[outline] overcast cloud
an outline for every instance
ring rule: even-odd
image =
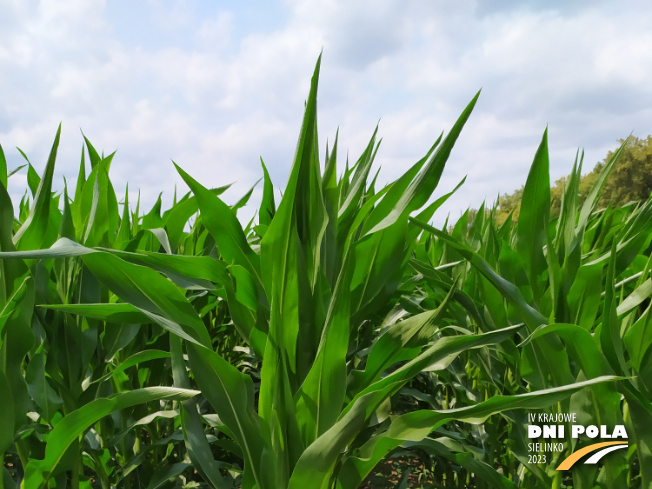
[[[262,155],[277,187],[283,188],[289,172],[314,63],[323,48],[318,111],[322,147],[340,127],[341,161],[348,151],[355,160],[379,121],[383,141],[377,157],[383,181],[395,178],[426,151],[442,130],[447,130],[480,87],[482,95],[449,160],[438,193],[447,192],[466,174],[467,182],[436,219],[440,224],[448,211],[456,219],[464,209],[521,187],[544,129],[548,126],[553,180],[569,173],[577,148],[584,148],[587,171],[630,132],[642,137],[652,132],[652,6],[646,1],[550,1],[546,2],[459,0],[364,1],[304,0],[235,2],[90,0],[4,0],[0,5],[0,139],[11,169],[23,163],[16,146],[25,151],[36,168],[42,170],[59,121],[64,125],[56,175],[61,188],[64,176],[72,185],[77,175],[83,132],[99,150],[118,151],[110,172],[119,194],[128,180],[133,199],[139,188],[144,202],[151,205],[161,190],[169,203],[175,184],[186,191],[169,160],[173,160],[208,187],[236,182],[225,198],[233,202],[261,177],[259,159]],[[10,179],[11,197],[20,198],[27,184],[24,170]]]

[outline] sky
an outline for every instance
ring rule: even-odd
[[[436,195],[447,193],[466,175],[466,183],[434,217],[441,224],[449,213],[454,220],[465,210],[522,187],[543,131],[548,127],[552,182],[570,172],[578,148],[585,151],[585,173],[618,146],[618,140],[632,134],[643,138],[652,132],[652,8],[648,0],[547,0],[359,0],[211,1],[187,0],[0,0],[0,141],[11,169],[25,163],[16,146],[24,151],[39,172],[44,166],[59,123],[63,125],[55,179],[57,188],[75,184],[84,133],[98,150],[116,153],[110,174],[119,196],[128,182],[131,203],[139,193],[146,208],[152,205],[161,191],[168,206],[177,186],[179,194],[188,191],[173,167],[172,160],[209,188],[234,183],[223,199],[235,203],[262,175],[259,158],[263,157],[276,188],[282,190],[289,175],[313,68],[319,54],[323,52],[318,100],[318,122],[322,149],[339,128],[339,161],[358,158],[378,123],[382,141],[376,160],[382,182],[392,181],[423,156],[442,131],[447,131],[479,89],[481,96],[450,157]],[[9,192],[16,201],[27,188],[25,169],[9,179]],[[260,201],[262,184],[257,185],[251,202]],[[254,204],[244,211],[245,219],[256,213]]]

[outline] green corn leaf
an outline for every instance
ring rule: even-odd
[[[76,183],[72,207],[72,211],[74,222],[76,229],[81,229],[83,225],[82,210],[81,208],[82,204],[82,195],[84,186],[86,182],[85,153],[83,144],[82,146],[81,153],[80,166]]]
[[[149,233],[150,232],[156,237],[164,251],[168,254],[172,254],[172,252],[169,240],[167,234],[165,230],[161,228],[155,228],[153,229],[148,229]]]
[[[269,226],[275,214],[276,210],[274,198],[274,189],[267,169],[261,157],[261,164],[264,174],[264,178],[263,195],[259,211],[259,223],[262,225]]]
[[[506,410],[519,409],[538,409],[552,405],[569,396],[580,389],[601,383],[617,381],[620,377],[605,376],[594,379],[564,386],[512,396],[496,396],[484,402],[475,405],[449,410],[433,411],[421,410],[412,412],[393,418],[387,431],[374,436],[360,448],[358,457],[348,459],[343,466],[339,479],[344,489],[355,489],[373,468],[381,460],[392,450],[405,441],[421,441],[438,427],[453,420],[458,420],[470,423],[481,423],[492,415]]]
[[[178,288],[172,283],[150,268],[129,263],[111,254],[84,247],[64,238],[47,250],[0,253],[0,257],[40,258],[81,256],[86,266],[92,271],[94,275],[124,301],[134,305],[142,311],[158,316],[162,316],[178,324],[186,339],[205,345],[210,345],[210,339],[203,323],[196,312]]]
[[[8,179],[8,173],[7,164],[4,152],[0,144],[0,184],[7,189]]]
[[[64,417],[56,426],[49,435],[44,460],[31,459],[25,470],[24,486],[36,489],[44,487],[48,480],[54,473],[68,447],[91,426],[105,416],[115,411],[148,402],[162,400],[184,400],[199,394],[198,391],[168,387],[148,387],[127,392],[119,393],[107,398],[99,398],[85,405]]]
[[[82,246],[66,238],[61,238],[54,243],[50,248],[45,249],[21,251],[4,251],[0,253],[0,259],[14,258],[25,259],[63,258],[64,257],[79,256],[96,252],[96,250]]]
[[[425,277],[432,284],[444,290],[448,290],[452,289],[453,299],[467,310],[468,314],[474,319],[481,328],[482,331],[486,331],[489,329],[480,311],[480,307],[470,295],[459,289],[455,288],[452,280],[447,275],[428,265],[416,259],[411,259],[410,264],[414,269]],[[488,307],[490,301],[486,301]]]
[[[267,325],[263,316],[259,316],[253,306],[260,305],[267,307],[266,301],[259,303],[260,297],[257,296],[256,283],[247,270],[242,267],[235,266],[229,267],[228,271],[223,262],[208,257],[198,256],[170,255],[163,255],[156,253],[130,253],[122,252],[117,255],[126,261],[150,267],[166,275],[177,285],[187,288],[194,288],[199,287],[212,290],[214,284],[219,284],[225,288],[230,311],[235,326],[242,337],[254,350],[258,355],[262,357],[267,339]]]
[[[33,205],[26,220],[13,237],[13,241],[20,250],[38,249],[48,244],[48,227],[50,222],[51,198],[51,193],[55,162],[60,138],[61,129],[61,125],[59,125],[43,176],[35,196]],[[58,229],[50,230],[56,233]]]
[[[582,234],[586,226],[590,216],[597,204],[600,193],[606,182],[610,174],[613,170],[626,144],[625,140],[620,147],[612,156],[602,170],[597,180],[585,200],[581,208],[576,230],[576,239],[581,239]]]
[[[391,384],[396,385],[406,382],[424,369],[435,370],[445,369],[460,352],[500,342],[514,335],[521,329],[521,324],[481,334],[469,334],[454,336],[443,336],[437,339],[434,344],[416,357],[391,373],[362,390],[356,397],[362,396]]]
[[[218,470],[217,464],[211,453],[211,449],[202,425],[196,403],[192,400],[187,400],[182,402],[180,414],[185,443],[190,457],[195,467],[202,475],[207,480],[217,489],[227,489],[228,485]],[[170,354],[172,361],[172,370],[175,387],[186,388],[191,387],[182,352],[181,339],[173,336],[170,339]]]
[[[599,349],[596,341],[590,332],[579,326],[571,324],[556,323],[540,327],[530,335],[518,346],[523,347],[535,339],[553,333],[562,337],[565,341],[566,347],[571,357],[577,361],[588,378],[593,378],[614,373]]]
[[[519,315],[532,332],[542,324],[547,324],[548,320],[525,300],[519,288],[496,273],[481,256],[447,234],[415,219],[411,218],[412,222],[429,232],[454,249],[472,264],[516,309]],[[572,376],[568,367],[568,359],[558,339],[552,337],[548,337],[543,340],[541,345],[534,345],[533,349],[526,352],[526,358],[530,365],[526,370],[530,382],[535,382],[537,387],[542,388],[548,384],[547,377],[552,377],[559,384],[572,381]]]
[[[637,371],[640,371],[649,349],[652,345],[652,314],[650,314],[650,307],[631,325],[625,334],[623,339],[631,359],[632,364]]]
[[[64,188],[64,205],[62,218],[60,227],[59,232],[59,237],[62,237],[70,239],[75,239],[76,235],[71,209],[69,201],[67,189],[67,184]]]
[[[432,154],[439,144],[443,135],[441,134],[423,158],[418,161],[407,171],[395,181],[389,184],[386,188],[385,196],[371,212],[365,224],[365,229],[374,227],[389,215],[405,193],[410,184],[414,181],[419,172],[430,158]]]
[[[145,363],[154,360],[170,358],[170,353],[160,350],[150,349],[138,352],[132,355],[118,365],[117,367],[101,377],[93,381],[92,383],[98,383],[107,380],[131,367]],[[188,386],[183,388],[189,388]]]
[[[350,408],[332,427],[313,442],[303,453],[297,463],[289,480],[288,489],[301,489],[307,487],[318,489],[328,489],[335,466],[345,448],[364,428],[368,420],[382,401],[390,395],[395,386],[392,384],[357,398],[352,404]]]
[[[23,276],[27,273],[27,268],[24,263],[19,260],[4,260],[0,259],[0,304],[6,304],[7,298],[11,296],[19,285],[22,283]],[[10,196],[4,186],[0,186],[0,252],[14,252],[15,248],[12,238],[12,232],[14,220],[13,213],[13,207]]]
[[[15,415],[14,404],[11,385],[3,370],[0,370],[0,394],[2,397],[3,401],[0,405],[0,416],[3,421],[0,425],[0,459],[6,451],[14,442],[14,423]]]
[[[603,286],[603,267],[599,264],[584,264],[578,269],[573,282],[567,295],[567,301],[573,322],[588,330],[592,329],[595,323],[601,304],[601,295],[604,291]]]
[[[340,189],[339,188],[337,178],[337,153],[338,137],[339,133],[336,133],[334,144],[330,155],[327,150],[324,172],[322,180],[322,193],[324,200],[324,207],[326,211],[328,222],[324,235],[322,247],[323,253],[322,265],[322,270],[330,287],[335,288],[337,277],[339,273],[337,261],[338,249],[338,243],[337,239],[339,226],[338,219],[338,206]]]
[[[336,463],[345,447],[362,431],[368,419],[385,399],[394,393],[412,377],[427,367],[443,369],[462,351],[483,346],[501,341],[516,333],[521,326],[515,326],[480,335],[466,335],[451,337],[444,337],[436,341],[434,345],[414,359],[362,391],[344,410],[336,423],[309,446],[300,457],[290,479],[289,489],[297,489],[309,484],[314,488],[326,489]]]
[[[651,414],[649,408],[647,408],[638,400],[628,396],[627,398],[628,410],[631,417],[631,424],[634,428],[634,433],[636,444],[637,453],[641,469],[641,487],[650,487],[652,484],[652,425],[649,421]]]
[[[542,324],[547,324],[547,319],[533,307],[527,303],[519,289],[513,284],[509,282],[495,272],[481,256],[469,249],[464,244],[459,243],[447,234],[411,217],[412,222],[423,229],[431,233],[445,243],[453,248],[472,264],[481,273],[516,307],[523,318],[524,322],[533,330]]]
[[[583,151],[578,163],[579,151],[577,152],[571,173],[565,186],[560,207],[560,213],[554,241],[555,242],[558,255],[562,257],[568,257],[571,251],[571,244],[574,244],[575,232],[575,227],[578,215],[578,198],[580,191],[580,185],[582,166],[584,154]]]
[[[624,356],[623,343],[621,336],[621,327],[617,315],[615,292],[616,242],[614,241],[608,267],[605,288],[605,294],[602,315],[602,321],[599,338],[602,349],[612,368],[617,374],[624,375],[628,370]]]
[[[162,487],[167,486],[170,480],[178,478],[181,474],[187,470],[187,469],[192,468],[192,464],[184,462],[180,462],[171,465],[161,472],[154,475],[154,476],[150,482],[147,486],[147,489],[158,489]]]
[[[371,235],[367,235],[355,244],[353,249],[355,266],[355,270],[352,276],[350,286],[352,297],[352,310],[359,314],[363,314],[362,308],[376,298],[382,292],[388,295],[398,286],[397,275],[401,275],[401,270],[408,264],[404,251],[408,232],[407,221],[397,221],[391,226]],[[382,299],[387,299],[381,295]]]
[[[260,182],[260,178],[235,204],[231,207],[231,210],[236,214],[237,210],[247,205],[248,202],[255,188],[258,184]]]
[[[0,312],[0,364],[3,368],[5,376],[11,388],[14,407],[14,428],[20,428],[27,421],[25,414],[29,409],[30,400],[23,370],[23,363],[26,356],[33,346],[34,342],[34,335],[32,329],[32,318],[34,306],[35,290],[34,281],[31,276],[26,276],[7,301]]]
[[[232,281],[223,262],[206,256],[193,256],[155,253],[146,251],[137,253],[125,252],[112,252],[117,256],[126,261],[151,268],[164,274],[173,282],[179,286],[188,289],[202,289],[213,290],[215,284],[226,286]]]
[[[86,136],[82,133],[83,137],[86,144],[86,146],[89,156],[90,163],[91,165],[91,169],[94,169],[101,163],[102,159],[96,150],[92,145]]]
[[[631,311],[652,296],[652,279],[649,278],[641,284],[624,300],[619,304],[616,311],[618,316],[621,316]]]
[[[22,150],[18,147],[16,147],[16,148],[23,158],[28,163],[26,164],[31,165],[31,163],[29,159],[23,150]]]
[[[454,189],[436,200],[421,211],[416,217],[416,219],[422,222],[428,222],[433,216],[436,211],[465,183],[467,177],[465,176],[456,186]],[[409,233],[409,238],[408,243],[413,243],[417,240],[418,236],[421,232],[421,229],[416,226],[413,226]]]
[[[85,183],[81,197],[82,207],[82,216],[85,230],[82,242],[87,246],[110,245],[115,239],[115,230],[119,229],[120,220],[117,199],[108,174],[108,161],[102,161],[93,168]]]
[[[25,380],[27,384],[29,394],[40,409],[40,414],[44,421],[49,422],[58,409],[63,406],[63,402],[48,381],[45,370],[45,353],[42,344],[32,356],[25,372]]]
[[[251,301],[242,298],[247,294],[246,279],[251,283],[243,268],[239,273],[235,267],[236,284],[230,276],[223,263],[208,257],[175,255],[164,255],[156,253],[140,253],[114,252],[117,256],[110,258],[102,258],[101,261],[124,260],[141,266],[135,269],[141,271],[151,268],[165,274],[174,282],[183,287],[192,287],[213,288],[212,284],[216,283],[225,287],[235,325],[242,336],[261,357],[264,350],[267,334],[266,325],[257,321],[257,317],[237,300]],[[140,307],[156,314],[161,314],[161,310],[157,310],[151,304],[145,308],[141,302],[132,302],[138,309],[128,304],[68,305],[46,306],[50,308],[83,315],[106,321],[138,323],[148,322]],[[62,237],[50,249],[21,252],[0,252],[0,258],[20,258],[27,259],[56,258],[87,255],[92,253],[109,254],[79,245]],[[159,276],[155,282],[169,290],[171,285]],[[186,320],[199,326],[185,305]],[[193,342],[197,339],[193,333],[187,332],[183,336]],[[111,270],[111,266],[103,266],[97,269],[100,274]],[[151,271],[143,271],[149,278],[154,276]],[[5,263],[12,263],[13,260],[1,260],[0,266]],[[150,285],[145,281],[142,286],[148,289]],[[250,284],[248,294],[254,293]],[[236,290],[237,281],[240,282],[240,289]],[[127,264],[130,270],[136,265]],[[122,286],[118,279],[115,284]],[[179,320],[177,315],[177,322],[187,324]]]
[[[547,243],[547,232],[549,220],[550,202],[549,158],[548,153],[547,132],[546,128],[536,153],[523,192],[522,203],[517,226],[517,249],[525,264],[528,275],[535,299],[538,301],[543,291],[539,283],[539,276],[548,268],[544,254],[544,248]]]
[[[41,179],[31,163],[28,163],[28,170],[27,174],[28,186],[33,196],[35,197],[39,187]]]
[[[169,319],[179,324],[185,333],[200,344],[210,345],[210,339],[203,323],[193,308],[178,288],[159,274],[151,269],[126,262],[110,254],[99,252],[83,255],[82,259],[86,265],[100,281],[104,283],[121,299],[134,305],[140,309]]]
[[[165,226],[172,248],[177,249],[179,245],[183,232],[190,218],[199,211],[199,206],[196,197],[190,197],[188,193],[184,198],[175,205],[164,216]],[[225,192],[231,185],[224,186],[208,190],[217,196]]]
[[[162,207],[162,191],[158,196],[156,201],[152,208],[146,215],[142,217],[142,228],[147,229],[159,228],[163,226],[163,220],[161,215]]]
[[[348,288],[348,268],[345,263],[343,267],[344,272],[339,278],[335,288],[325,323],[316,357],[305,379],[296,395],[296,412],[304,446],[308,446],[336,422],[346,394],[347,356],[350,326],[350,306]]]
[[[131,237],[131,230],[130,213],[128,195],[128,183],[125,190],[122,217],[120,223],[115,242],[115,247],[118,249],[124,249]]]
[[[376,127],[367,146],[358,160],[355,165],[351,183],[346,187],[346,197],[344,201],[340,206],[338,213],[338,219],[340,226],[348,227],[354,218],[362,200],[368,176],[370,172],[374,156],[377,150],[376,135],[379,127]]]
[[[202,213],[202,222],[212,234],[218,245],[220,253],[227,263],[240,265],[244,267],[260,282],[260,260],[250,247],[240,224],[231,209],[213,193],[201,185],[175,164],[178,172],[194,193]]]
[[[406,442],[401,445],[407,448],[420,448],[444,458],[466,469],[480,479],[489,482],[492,487],[502,489],[516,489],[517,487],[514,482],[510,480],[497,469],[488,463],[475,457],[473,453],[465,446],[459,442],[447,437],[440,437],[435,439],[431,438],[427,438],[418,442]],[[490,462],[491,460],[491,454],[486,454]]]
[[[14,175],[27,166],[27,164],[23,164],[25,165],[21,165],[10,171],[7,176],[7,179]]]
[[[321,196],[321,188],[316,150],[316,112],[318,77],[321,59],[320,55],[314,71],[292,169],[285,192],[272,221],[261,243],[261,268],[264,286],[270,305],[270,318],[268,339],[263,358],[259,402],[259,415],[270,427],[279,484],[284,484],[301,446],[296,416],[294,410],[293,392],[308,373],[315,345],[314,337],[321,333],[311,327],[300,329],[300,307],[304,308],[305,317],[314,317],[309,298],[319,270],[321,239],[325,231],[327,219]],[[287,444],[288,437],[296,442]],[[303,296],[308,296],[304,301],[299,300]]]
[[[263,453],[267,444],[264,429],[264,425],[254,411],[254,393],[251,378],[243,374],[213,351],[188,344],[188,353],[191,366],[198,384],[204,397],[208,400],[226,426],[230,429],[242,450],[245,463],[245,473],[243,477],[243,486],[257,487],[261,489],[273,488],[269,481],[273,479],[274,468],[263,465]]]
[[[141,418],[131,423],[125,428],[109,440],[107,444],[110,445],[117,445],[135,428],[141,426],[145,426],[157,420],[166,419],[176,419],[179,415],[179,411],[175,409],[168,409],[166,410],[161,410],[152,412]]]
[[[396,202],[382,220],[369,229],[370,224],[365,227],[367,234],[371,234],[390,226],[398,219],[423,206],[430,197],[438,184],[449,156],[456,141],[471,113],[481,92],[478,92],[462,113],[444,140],[424,166],[423,170],[408,186],[405,192],[401,194]],[[374,222],[372,215],[369,222]]]
[[[391,326],[388,330],[379,337],[369,353],[364,370],[352,370],[348,390],[350,394],[355,395],[372,383],[379,380],[382,373],[390,366],[399,362],[412,359],[417,356],[421,349],[433,336],[446,310],[447,305],[453,293],[452,289],[436,310],[423,313],[411,317]]]

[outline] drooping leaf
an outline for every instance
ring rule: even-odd
[[[31,459],[25,470],[24,486],[37,489],[42,488],[53,474],[68,447],[93,424],[111,412],[152,401],[165,400],[184,400],[199,394],[198,391],[168,387],[148,387],[127,392],[119,393],[107,398],[99,398],[85,405],[64,417],[51,432],[49,436],[43,460]]]
[[[374,466],[392,450],[405,441],[421,441],[436,428],[452,420],[458,420],[470,423],[481,423],[490,416],[501,411],[516,409],[538,409],[549,406],[567,397],[580,389],[605,382],[613,382],[621,378],[612,376],[605,376],[594,379],[564,386],[512,396],[495,396],[484,402],[469,406],[454,409],[437,411],[419,410],[395,417],[386,431],[373,437],[360,448],[359,456],[348,460],[343,466],[340,481],[344,489],[354,489],[361,483]]]

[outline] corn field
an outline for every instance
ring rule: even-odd
[[[502,488],[652,488],[652,370],[651,279],[652,200],[598,209],[600,191],[617,160],[617,151],[583,204],[577,198],[583,158],[579,154],[565,188],[559,218],[551,219],[549,159],[545,132],[530,169],[518,220],[497,224],[494,208],[481,208],[437,229],[429,224],[437,210],[459,187],[433,200],[448,157],[477,100],[477,94],[449,130],[403,176],[381,188],[372,169],[379,146],[376,131],[355,163],[338,161],[337,137],[321,157],[317,133],[318,62],[311,84],[291,172],[280,201],[263,163],[263,197],[255,220],[245,223],[237,218],[252,191],[230,207],[220,197],[227,187],[208,188],[177,166],[190,191],[163,211],[160,199],[149,212],[119,196],[108,175],[115,155],[103,156],[85,139],[76,187],[52,192],[60,127],[41,176],[27,163],[29,189],[15,210],[8,192],[12,174],[0,149],[0,454],[4,466],[0,489],[77,488],[354,489],[363,486],[392,457],[414,457],[430,478],[417,487]],[[588,440],[565,438],[562,452],[548,453],[544,464],[530,456],[526,426],[529,413],[576,413],[578,423],[627,427],[629,447],[596,463],[558,472],[558,463]],[[406,471],[395,487],[410,487]]]

